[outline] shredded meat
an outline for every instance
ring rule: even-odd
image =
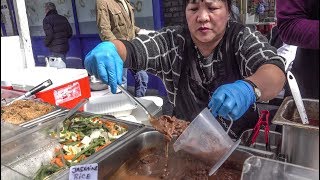
[[[34,119],[44,115],[54,110],[54,106],[51,105],[46,103],[39,102],[32,100],[18,100],[9,105],[3,106],[1,108],[1,119],[7,122],[14,124],[20,124]]]
[[[184,130],[186,129],[190,122],[189,122],[182,120],[179,119],[174,116],[172,117],[165,115],[163,115],[156,119],[153,119],[151,122],[152,125],[156,130],[165,135],[166,139],[169,141],[171,141],[173,137],[173,135],[177,135],[177,136],[181,135]]]

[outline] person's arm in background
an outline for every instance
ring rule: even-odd
[[[312,1],[304,0],[276,0],[277,25],[283,42],[287,44],[292,45],[298,46],[303,48],[314,49],[319,49],[319,20],[309,19],[308,15],[312,10],[307,8],[315,8],[313,7],[309,7],[313,5],[307,5]],[[320,7],[315,7],[318,8]]]
[[[97,0],[96,5],[97,12],[96,13],[96,20],[99,33],[101,40],[105,41],[107,40],[111,41],[112,40],[117,39],[111,30],[110,17],[109,18],[108,8],[104,0]]]
[[[43,27],[45,34],[44,42],[46,47],[48,47],[53,40],[53,29],[52,25],[48,22],[47,21],[45,18],[43,21]]]

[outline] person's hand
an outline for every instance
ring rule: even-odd
[[[256,100],[256,99],[252,86],[248,83],[242,80],[239,80],[235,82],[230,84],[226,84],[219,87],[213,94],[208,105],[208,106],[211,110],[212,114],[217,118],[217,114],[225,119],[229,119],[228,114],[232,119],[233,120],[238,120]]]
[[[109,85],[110,85],[112,93],[116,93],[117,89],[117,84],[121,85],[122,84],[122,80],[123,62],[117,51],[116,47],[115,46],[112,42],[106,41],[99,44],[87,54],[84,61],[84,65],[89,74],[94,76],[99,79],[103,82]]]

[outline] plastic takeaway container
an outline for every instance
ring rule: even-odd
[[[265,158],[256,156],[253,156],[249,158],[244,162],[241,178],[243,180],[319,180],[319,170],[317,170],[297,165],[280,161]]]
[[[177,139],[173,146],[175,152],[183,150],[197,157],[212,167],[209,172],[210,177],[227,159],[232,153],[236,149],[240,142],[240,140],[233,142],[226,132],[211,113],[208,108],[205,108],[190,124]]]

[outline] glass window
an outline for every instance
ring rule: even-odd
[[[55,4],[58,14],[65,16],[68,20],[71,25],[73,30],[73,34],[77,33],[76,32],[75,29],[74,18],[71,0],[51,0],[47,1],[39,0],[25,0],[26,9],[27,13],[30,32],[31,37],[32,36],[43,36],[45,35],[43,29],[43,20],[45,17],[45,13],[44,4],[47,2],[52,2]]]
[[[12,1],[2,0],[1,1],[1,36],[13,36],[18,35],[17,26],[16,28],[15,20],[13,12],[13,5]],[[10,2],[11,4],[9,4]]]
[[[96,22],[96,0],[76,0],[77,18],[78,18],[80,34],[98,34],[98,32]]]
[[[130,0],[131,5],[134,7],[135,21],[136,26],[137,26],[144,29],[153,30],[154,28],[153,11],[153,7],[152,0]]]

